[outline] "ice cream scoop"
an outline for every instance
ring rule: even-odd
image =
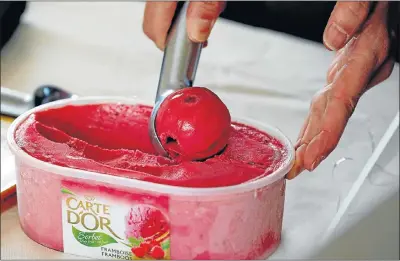
[[[187,1],[173,23],[167,38],[167,44],[164,53],[160,75],[155,102],[149,122],[149,133],[155,150],[161,155],[168,155],[166,151],[163,147],[156,132],[156,124],[155,120],[160,106],[166,97],[175,91],[187,87],[192,87],[196,72],[202,47],[202,43],[196,43],[190,40],[187,33],[186,22],[186,16],[188,5]]]
[[[193,87],[179,90],[168,96],[163,102],[160,107],[156,118],[157,134],[164,148],[168,153],[171,158],[175,158],[183,160],[204,160],[217,154],[223,150],[227,144],[231,128],[231,117],[227,107],[217,95],[208,89],[203,87]]]
[[[21,92],[3,87],[1,87],[1,115],[7,115],[13,117],[17,117],[34,107],[57,100],[69,98],[76,96],[56,86],[52,85],[42,85],[37,88],[32,95]]]

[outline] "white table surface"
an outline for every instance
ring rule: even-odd
[[[144,35],[141,30],[144,3],[96,3],[82,2],[70,3],[30,2],[20,28],[1,54],[1,86],[31,93],[38,85],[49,83],[65,88],[79,95],[109,95],[138,96],[145,100],[153,101],[163,54]],[[268,30],[254,28],[219,19],[213,31],[207,48],[203,51],[195,84],[211,88],[224,100],[233,114],[243,117],[249,117],[276,125],[294,142],[307,113],[310,100],[314,93],[325,85],[326,72],[333,57],[322,45]],[[306,172],[294,180],[288,181],[284,220],[282,245],[271,258],[306,258],[319,251],[321,238],[373,150],[397,112],[399,104],[399,69],[397,64],[390,78],[364,95],[348,125],[337,149],[312,173]],[[374,168],[334,232],[343,231],[374,209],[378,204],[398,191],[399,185],[399,159],[398,136],[396,134],[387,150]],[[1,259],[21,258],[38,259],[71,259],[76,257],[47,249],[28,239],[19,227],[17,210],[14,208],[1,215]],[[333,165],[343,157],[352,158],[340,164],[333,172]],[[13,166],[10,164],[6,167],[12,170]]]

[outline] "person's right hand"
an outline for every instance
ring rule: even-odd
[[[201,43],[207,40],[214,25],[216,20],[225,7],[225,1],[205,2],[197,2],[190,2],[187,12],[187,24],[188,36],[192,41]],[[177,1],[163,2],[154,2],[146,2],[146,4],[143,22],[143,31],[156,45],[160,49],[164,51],[167,34],[174,16],[177,5]]]

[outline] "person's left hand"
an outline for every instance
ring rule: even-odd
[[[388,56],[390,41],[387,23],[388,2],[378,2],[372,11],[372,2],[337,2],[326,27],[323,38],[325,46],[331,50],[336,51],[336,56],[328,71],[327,78],[327,85],[315,95],[311,103],[310,111],[300,133],[298,140],[295,146],[296,152],[294,165],[287,176],[288,180],[294,178],[305,169],[312,171],[328,156],[337,145],[348,121],[354,110],[359,99],[367,90],[388,78],[393,70],[394,60]]]

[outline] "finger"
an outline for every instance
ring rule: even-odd
[[[225,2],[220,1],[212,2],[199,2],[190,2],[187,12],[187,28],[189,37],[192,41],[197,42],[203,42],[207,40],[216,21],[220,14],[223,10],[225,6]]]
[[[336,54],[334,59],[329,67],[327,75],[327,82],[328,84],[332,83],[334,79],[336,74],[340,69],[342,66],[341,62],[345,59],[342,58],[346,57],[347,54],[344,52],[345,48],[341,48]]]
[[[349,40],[345,46],[339,50],[337,52],[334,59],[331,64],[327,74],[327,84],[331,84],[336,76],[337,72],[341,70],[341,69],[346,63],[348,59],[349,55],[354,47],[355,40],[357,39],[355,35],[353,38]]]
[[[159,49],[164,50],[165,46],[166,37],[175,12],[177,6],[177,2],[173,1],[167,2],[154,2],[150,1],[146,3],[143,22],[143,30],[146,35],[154,42]]]
[[[320,126],[310,126],[313,128],[318,128],[319,132],[314,136],[311,139],[306,146],[303,161],[303,168],[304,168],[310,171],[314,170],[321,162],[324,159],[330,154],[337,145],[346,125],[348,120],[352,113],[358,100],[358,96],[352,97],[342,97],[336,93],[335,86],[331,84],[328,88],[325,94],[321,95],[321,99],[326,100],[326,106],[324,109],[325,112],[320,119]]]
[[[297,149],[296,148],[295,156],[295,160],[294,164],[291,169],[286,176],[287,180],[288,178],[289,180],[294,178],[300,173],[304,170],[303,165],[304,165],[302,161],[304,157],[304,154],[306,146],[305,144],[304,144]]]
[[[388,59],[387,61],[382,64],[378,70],[373,76],[368,85],[366,89],[367,90],[382,82],[388,78],[391,74],[393,70],[395,62],[393,59]]]
[[[335,75],[339,68],[340,68],[339,63],[345,55],[344,52],[345,48],[342,48],[336,52],[334,60],[332,62],[329,67],[327,75],[327,83],[330,84],[333,80]]]
[[[338,66],[338,62],[334,62],[328,71],[327,76],[327,82],[328,84],[332,83],[335,77],[338,70],[339,64]]]
[[[375,69],[380,78],[375,79],[381,81],[387,78],[391,73],[391,69],[385,69],[383,73],[380,73],[381,69],[377,68],[385,62],[389,52],[389,46],[390,42],[388,33],[386,29],[386,20],[385,3],[379,3],[377,7],[376,11],[369,21],[366,23],[362,33],[363,33],[364,37],[368,37],[370,41],[369,44],[369,48],[365,47],[364,52],[370,52],[376,56],[376,65]],[[332,82],[336,76],[337,72],[340,71],[343,66],[348,63],[349,59],[353,56],[350,55],[354,48],[354,44],[359,36],[353,36],[346,45],[346,46],[338,51],[334,60],[331,65],[327,75],[327,81],[329,85]],[[387,67],[391,68],[389,63]]]
[[[363,24],[366,19],[367,19],[370,7],[370,2],[360,1],[356,1],[352,2],[337,2],[333,10],[329,19],[323,35],[323,41],[327,48],[331,50],[338,50],[344,46],[348,41],[359,29]]]
[[[311,102],[309,114],[309,119],[307,127],[304,132],[302,136],[300,141],[300,145],[303,144],[309,144],[310,141],[321,131],[320,126],[321,128],[320,122],[324,115],[327,103],[327,100],[324,95],[325,89],[323,89],[315,95]]]
[[[329,70],[328,71],[332,69],[343,56],[346,49],[345,47],[342,48],[336,51],[334,58],[329,67]]]
[[[294,146],[294,147],[296,151],[301,144],[301,138],[303,137],[306,130],[309,124],[310,116],[310,114],[308,114],[301,129],[296,142]]]
[[[364,36],[366,43],[368,40],[368,47],[366,46],[359,52],[367,52],[375,55],[376,62],[375,66],[375,70],[385,62],[389,54],[390,41],[389,34],[387,27],[388,2],[378,2],[373,14],[363,27],[362,35]]]

